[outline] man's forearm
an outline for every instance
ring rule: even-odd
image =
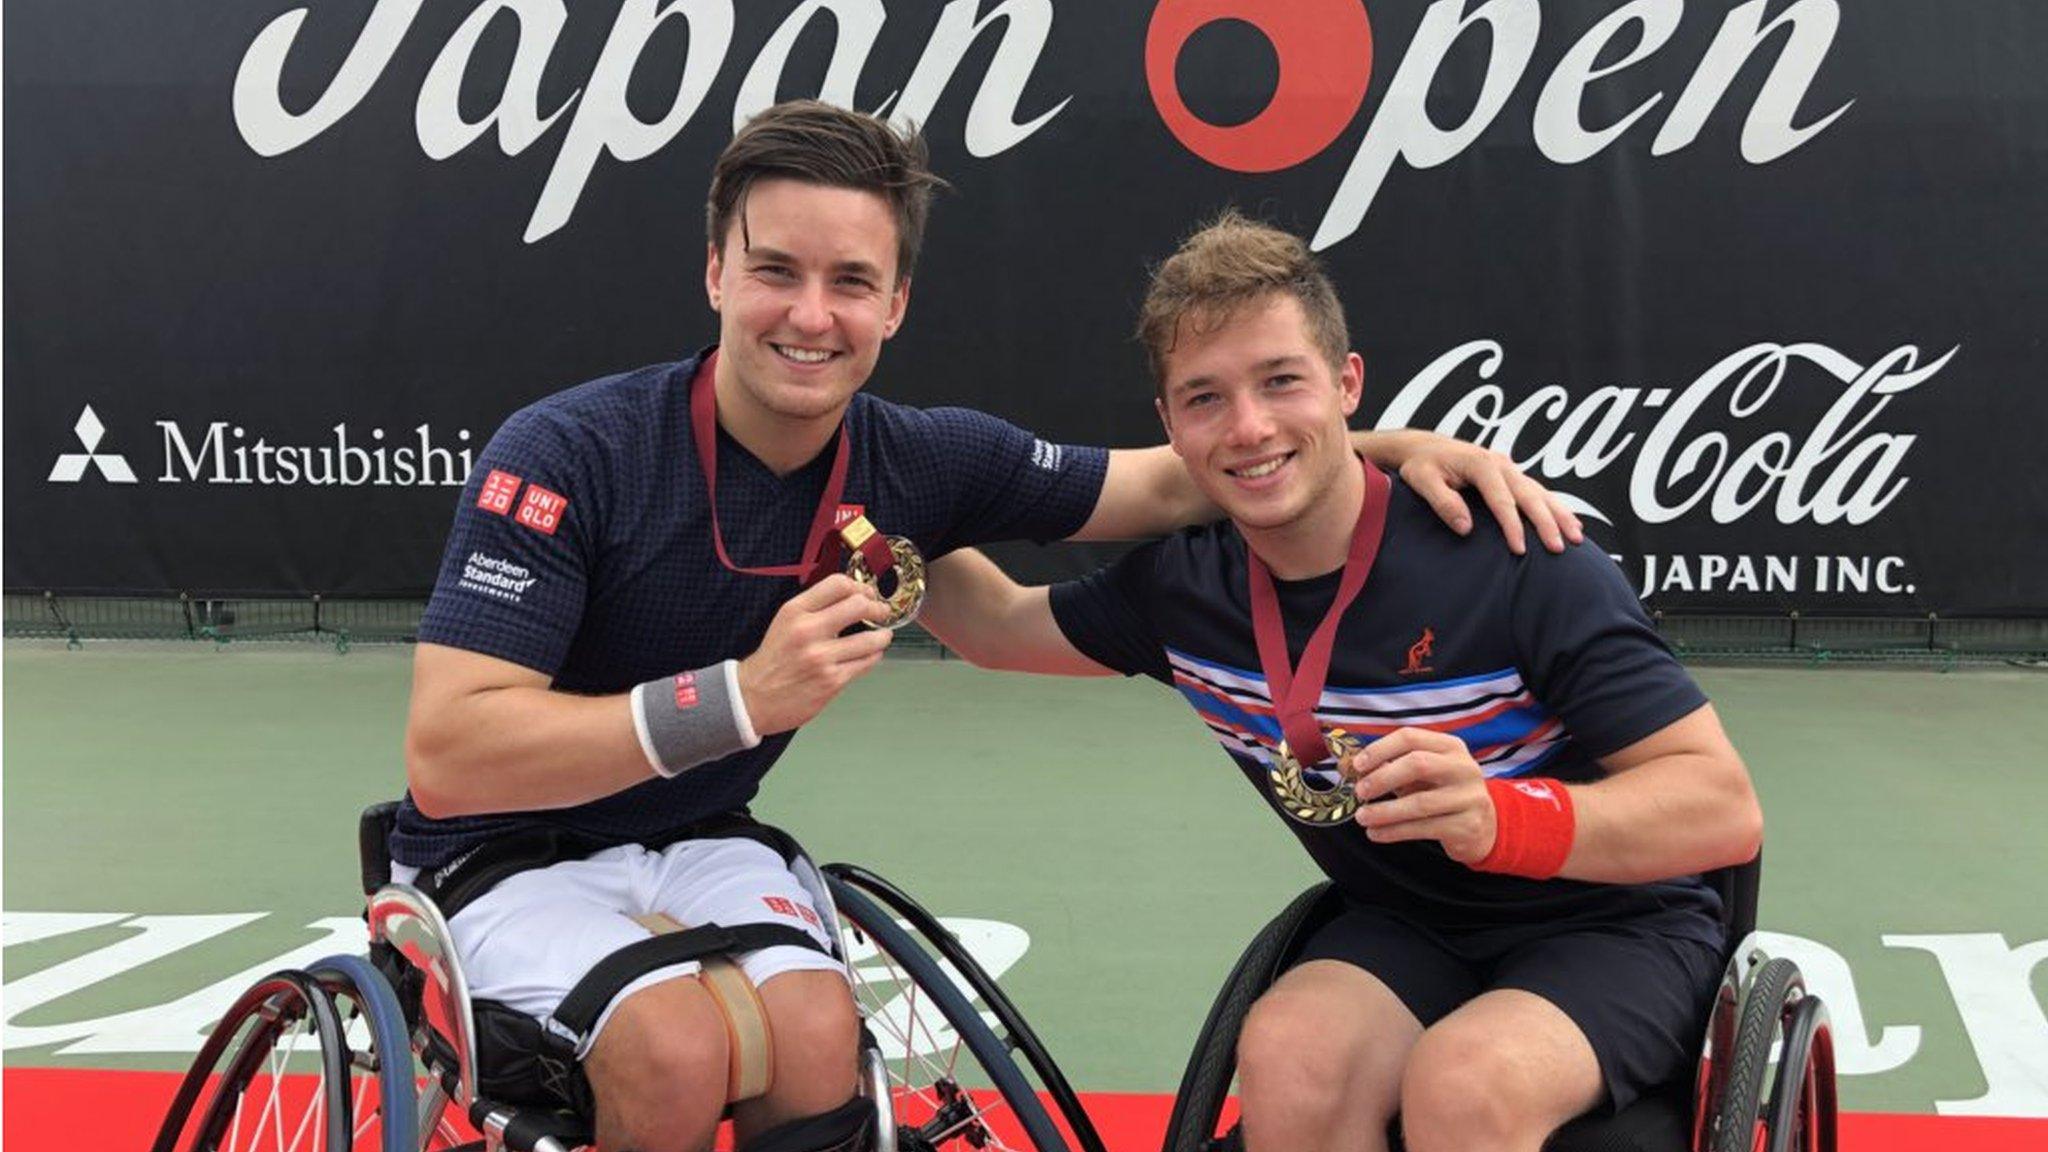
[[[1570,788],[1577,829],[1561,875],[1574,879],[1611,883],[1643,883],[1739,864],[1753,857],[1761,844],[1762,814],[1744,771],[1721,758],[1705,753],[1682,753],[1659,758],[1597,782]]]
[[[738,666],[730,661],[648,682],[627,693],[591,697],[552,690],[538,673],[475,654],[433,645],[421,645],[405,745],[408,781],[416,803],[431,817],[552,809],[587,803],[637,785],[657,775],[671,775],[758,744],[739,686]]]
[[[1223,512],[1206,499],[1169,445],[1140,449],[1112,449],[1102,490],[1093,513],[1071,539],[1087,541],[1149,539],[1165,535],[1187,526],[1219,519]]]
[[[1018,584],[978,549],[962,548],[933,561],[928,567],[928,598],[919,622],[948,648],[977,667],[1016,670],[1026,638],[1017,618],[1024,600],[1033,591]]]
[[[602,798],[652,778],[655,774],[636,733],[629,693],[598,697],[573,695],[538,686],[493,687],[443,699],[423,708],[417,702],[406,740],[407,777],[415,803],[429,816],[448,817],[493,812],[565,808]]]
[[[980,551],[966,547],[934,561],[928,569],[929,596],[919,621],[948,647],[977,667],[1065,675],[1106,675],[1110,672],[1083,656],[1066,640],[1051,612],[1046,587],[1021,587]]]
[[[1395,472],[1456,532],[1470,531],[1473,521],[1463,490],[1477,492],[1514,552],[1524,548],[1523,518],[1527,517],[1548,550],[1558,551],[1580,536],[1577,521],[1561,502],[1519,471],[1505,455],[1434,433],[1414,430],[1351,431],[1351,445],[1382,469]],[[1080,540],[1151,539],[1187,526],[1218,520],[1224,513],[1205,497],[1170,446],[1112,450],[1103,487],[1092,514],[1072,538]]]

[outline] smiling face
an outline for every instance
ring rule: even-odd
[[[909,281],[897,279],[898,230],[890,203],[878,193],[780,179],[754,182],[721,243],[707,249],[706,290],[712,307],[720,313],[720,350],[717,379],[721,424],[765,460],[774,445],[807,445],[814,453],[831,434],[847,404],[872,373],[882,345],[900,326],[908,301]]]
[[[1357,408],[1362,390],[1362,360],[1352,352],[1334,367],[1312,337],[1302,306],[1293,296],[1275,291],[1235,308],[1217,325],[1212,317],[1183,317],[1161,365],[1158,409],[1172,445],[1200,489],[1251,537],[1324,534],[1333,504],[1357,470],[1345,421]]]

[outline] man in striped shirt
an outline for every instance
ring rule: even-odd
[[[1232,518],[1140,547],[1112,567],[1055,588],[1021,588],[971,550],[936,563],[925,621],[951,646],[979,665],[1064,674],[1144,674],[1176,688],[1343,894],[1345,907],[1253,1008],[1237,1050],[1248,1149],[1384,1148],[1388,1121],[1399,1112],[1409,1149],[1536,1149],[1560,1123],[1594,1108],[1617,1108],[1689,1068],[1720,967],[1719,901],[1697,873],[1750,859],[1760,844],[1761,816],[1745,769],[1704,696],[1660,641],[1615,565],[1595,548],[1515,556],[1494,540],[1451,534],[1410,488],[1352,453],[1344,423],[1359,403],[1363,375],[1332,286],[1299,238],[1229,215],[1191,238],[1155,275],[1139,329],[1153,360],[1158,409],[1172,444],[1205,494]]]

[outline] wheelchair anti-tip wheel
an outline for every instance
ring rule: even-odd
[[[294,1152],[299,1149],[339,1150],[351,1147],[350,1076],[340,1022],[330,999],[307,972],[282,971],[257,981],[234,1002],[207,1040],[182,1082],[152,1148],[153,1152]]]
[[[1069,1085],[1009,1000],[949,931],[917,904],[881,878],[856,867],[834,863],[823,870],[842,923],[844,951],[855,977],[855,997],[878,1048],[895,1117],[895,1144],[903,1152],[974,1149],[1101,1152],[1101,1142]],[[1056,1123],[1039,1096],[1041,1087],[1063,1123]]]

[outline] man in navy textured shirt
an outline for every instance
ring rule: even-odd
[[[1191,238],[1155,275],[1139,327],[1154,367],[1157,412],[1196,483],[1231,519],[1138,548],[1112,567],[1054,588],[1020,588],[971,548],[934,564],[926,622],[947,644],[982,666],[1071,674],[1145,674],[1176,688],[1342,893],[1345,907],[1251,1010],[1238,1045],[1243,1137],[1250,1152],[1383,1148],[1395,1112],[1412,1152],[1534,1150],[1565,1120],[1595,1107],[1617,1107],[1688,1069],[1721,964],[1717,898],[1696,873],[1749,860],[1759,845],[1762,820],[1744,767],[1703,695],[1663,647],[1613,562],[1593,548],[1524,555],[1446,531],[1413,489],[1354,454],[1345,430],[1363,379],[1333,287],[1299,238],[1230,214]]]
[[[861,394],[884,344],[902,324],[931,187],[922,141],[867,116],[803,101],[773,108],[748,124],[718,159],[710,186],[705,290],[720,319],[719,344],[685,360],[592,381],[515,412],[484,450],[462,501],[421,631],[406,744],[409,791],[390,844],[398,875],[436,894],[449,918],[473,999],[495,1005],[487,1031],[523,1025],[587,1086],[601,1148],[647,1151],[706,1148],[727,1102],[744,1150],[852,1147],[860,1140],[855,1011],[807,881],[743,813],[761,778],[799,727],[883,656],[892,632],[854,628],[888,615],[873,591],[842,574],[841,528],[864,519],[931,556],[986,540],[1147,537],[1215,513],[1169,450],[1117,451],[1049,444],[1003,421],[965,409],[912,410]],[[1577,527],[1499,456],[1439,438],[1407,433],[1369,438],[1368,448],[1433,492],[1463,532],[1471,523],[1453,484],[1478,486],[1519,548],[1518,502],[1552,548]],[[597,983],[604,959],[670,925],[765,926],[778,936],[735,957],[757,993],[723,994],[692,959]],[[765,1012],[772,1047],[745,1043],[738,996]]]

